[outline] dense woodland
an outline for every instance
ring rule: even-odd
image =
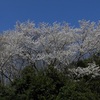
[[[71,26],[67,23],[66,22],[62,23],[56,23],[56,22],[51,25],[47,23],[40,23],[38,26],[33,22],[28,21],[23,23],[17,22],[15,26],[15,29],[11,30],[5,31],[1,34],[0,35],[0,100],[100,100],[100,22],[97,23],[83,20],[79,21],[80,26],[77,28]]]

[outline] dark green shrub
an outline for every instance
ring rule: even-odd
[[[46,69],[42,71],[43,70],[39,71],[35,71],[33,67],[27,67],[22,71],[21,78],[19,79],[17,79],[13,82],[12,87],[14,88],[15,92],[17,95],[17,96],[26,100],[43,100],[41,99],[46,100],[54,100],[58,94],[61,87],[63,87],[65,83],[65,78],[63,74],[59,71],[53,67],[46,68]]]
[[[91,79],[90,81],[89,76],[76,81],[73,79],[69,79],[68,75],[57,69],[51,66],[48,67],[43,70],[38,70],[40,71],[35,70],[32,66],[27,66],[29,67],[25,67],[21,72],[20,78],[14,79],[13,83],[9,84],[6,86],[4,86],[0,84],[0,100],[100,100],[100,94],[99,96],[100,90],[100,77],[93,79]]]
[[[96,96],[96,95],[91,92],[91,90],[86,87],[85,87],[81,84],[79,84],[75,82],[69,82],[71,83],[67,83],[66,86],[62,87],[56,100],[99,100]]]
[[[0,86],[0,100],[12,100],[16,97],[15,96],[13,89],[11,87],[3,86],[1,83]]]

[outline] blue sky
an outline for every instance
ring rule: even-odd
[[[100,0],[0,0],[0,32],[11,29],[13,29],[16,22],[17,21],[24,22],[28,20],[34,21],[37,25],[40,22],[52,23],[56,21],[58,22],[62,22],[65,21],[69,23],[70,23],[71,26],[73,26],[77,27],[78,25],[78,20],[82,20],[83,19],[98,22],[96,21],[100,20]]]

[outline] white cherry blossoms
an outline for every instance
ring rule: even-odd
[[[81,67],[69,69],[69,70],[71,74],[72,75],[77,78],[81,78],[85,76],[91,76],[91,78],[96,78],[94,77],[100,76],[100,66],[96,65],[94,61],[93,63],[89,63],[88,66],[89,67],[83,68]]]

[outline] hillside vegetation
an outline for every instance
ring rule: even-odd
[[[80,22],[79,20],[80,28],[75,28],[68,25],[70,24],[64,23],[53,23],[52,25],[45,23],[41,23],[36,27],[34,23],[29,21],[23,23],[17,22],[14,30],[9,30],[4,32],[0,36],[0,100],[100,100],[100,22],[97,23],[83,20],[81,20]]]

